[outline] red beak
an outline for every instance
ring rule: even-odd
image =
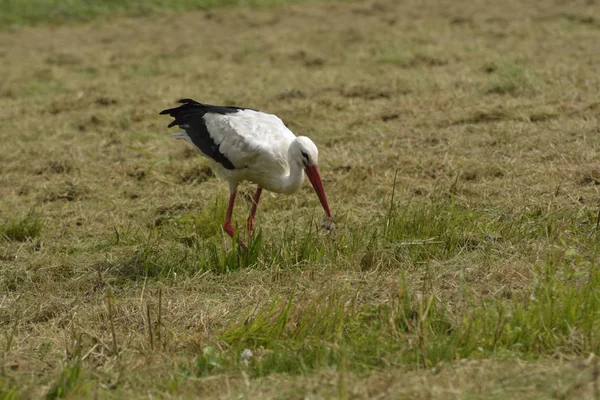
[[[328,204],[317,165],[312,166],[305,166],[306,173],[310,182],[312,185],[320,201],[322,206],[326,213],[328,217],[332,217]]]

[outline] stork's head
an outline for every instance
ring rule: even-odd
[[[317,164],[318,162],[318,150],[315,144],[308,137],[300,136],[292,143],[290,154],[293,158],[290,162],[295,162],[302,166],[320,201],[322,206],[328,217],[332,217],[322,183]]]

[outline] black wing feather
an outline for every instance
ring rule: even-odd
[[[228,114],[237,112],[246,108],[223,106],[216,106],[200,103],[190,99],[182,99],[178,102],[183,105],[161,111],[160,115],[168,114],[175,119],[168,125],[169,128],[177,125],[187,133],[191,140],[204,154],[228,169],[236,169],[233,164],[219,149],[219,145],[217,145],[211,136],[205,124],[204,115],[208,113]]]

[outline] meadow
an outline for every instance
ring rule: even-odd
[[[146,1],[55,2],[0,0],[0,399],[46,398],[383,399],[538,399],[600,399],[600,203],[600,74],[600,11],[593,1],[389,0],[347,1]],[[318,229],[324,214],[309,184],[293,196],[262,194],[255,237],[248,238],[244,229],[254,187],[244,185],[233,217],[250,248],[244,253],[221,231],[228,195],[227,184],[215,178],[206,159],[187,144],[170,138],[169,119],[157,114],[185,96],[207,103],[246,106],[279,115],[295,134],[310,136],[319,148],[320,169],[337,228],[332,234]]]

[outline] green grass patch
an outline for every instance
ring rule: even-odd
[[[319,262],[325,255],[325,245],[319,236],[312,231],[302,232],[297,229],[290,229],[278,240],[263,244],[263,233],[258,229],[250,240],[240,237],[248,243],[249,250],[245,251],[233,240],[230,247],[227,242],[231,240],[219,231],[208,237],[198,234],[197,225],[193,222],[187,232],[179,230],[179,236],[170,236],[174,231],[170,229],[155,231],[144,239],[145,245],[131,247],[127,246],[127,255],[110,262],[102,263],[100,267],[119,277],[136,281],[151,278],[163,280],[172,279],[176,276],[190,276],[200,271],[210,271],[221,274],[233,272],[243,268],[269,267],[276,265],[280,268],[295,268]],[[119,236],[119,242],[128,243],[127,239],[122,237],[121,230],[117,229],[114,234]],[[176,223],[175,227],[187,226]],[[184,220],[189,221],[197,221],[193,218]],[[177,221],[183,221],[180,217]]]
[[[81,368],[79,362],[75,362],[73,365],[65,366],[62,373],[46,396],[46,400],[52,400],[64,398],[72,394],[75,394],[80,376]]]
[[[513,357],[532,359],[557,353],[579,356],[598,351],[600,328],[600,295],[595,288],[600,284],[599,264],[583,263],[579,272],[573,272],[572,259],[556,254],[538,269],[531,293],[516,296],[512,299],[489,299],[456,313],[451,312],[433,296],[423,296],[410,292],[404,282],[390,301],[378,305],[360,304],[359,294],[342,289],[333,289],[328,293],[316,298],[293,294],[287,299],[276,299],[225,329],[220,338],[227,348],[220,354],[213,347],[210,356],[203,354],[198,361],[198,371],[200,375],[210,372],[216,366],[222,370],[248,365],[248,369],[257,376],[279,373],[303,374],[322,367],[333,366],[361,371],[398,365],[423,366],[430,367],[440,363],[466,358],[500,358]]]
[[[10,217],[1,223],[0,224],[0,238],[10,241],[16,241],[23,242],[35,238],[39,236],[43,227],[43,220],[38,215],[30,214],[19,217]]]
[[[306,374],[324,367],[349,368],[358,372],[401,365],[431,367],[441,363],[466,358],[512,358],[533,359],[560,353],[580,356],[598,351],[600,296],[595,289],[600,283],[594,209],[582,209],[579,213],[533,210],[518,213],[462,208],[450,201],[438,203],[409,205],[403,208],[392,206],[388,215],[372,226],[370,231],[363,227],[357,248],[366,247],[372,258],[387,259],[389,267],[404,268],[433,261],[442,261],[478,250],[487,255],[495,250],[512,248],[521,255],[534,243],[544,242],[548,248],[546,261],[536,267],[530,288],[514,292],[510,296],[480,300],[465,298],[465,306],[451,310],[435,296],[417,290],[406,283],[404,272],[399,273],[399,289],[380,304],[360,302],[360,289],[332,288],[315,297],[297,292],[271,300],[255,307],[220,333],[218,342],[206,346],[189,373],[200,376],[243,368],[258,377],[275,373]],[[335,246],[327,252],[351,260],[350,236],[341,236]],[[268,263],[271,247],[264,246],[259,251],[258,260]],[[423,287],[433,287],[432,274],[425,273]],[[318,247],[313,243],[309,246],[316,255]]]
[[[188,265],[190,269],[178,271],[183,274],[206,270],[221,273],[247,268],[291,267],[350,262],[364,249],[373,264],[384,264],[399,271],[398,291],[388,294],[387,300],[377,303],[361,301],[360,288],[333,287],[314,296],[295,292],[286,297],[265,300],[237,318],[219,334],[216,341],[207,343],[192,365],[183,368],[185,374],[204,376],[243,369],[255,376],[264,376],[274,373],[307,374],[325,367],[347,368],[358,372],[395,366],[426,367],[465,358],[512,358],[533,359],[560,353],[580,356],[598,351],[600,296],[595,289],[600,283],[595,209],[582,208],[575,214],[567,211],[534,209],[512,212],[493,209],[470,209],[458,206],[452,199],[437,203],[411,204],[401,207],[393,202],[387,215],[361,227],[359,235],[341,232],[334,242],[329,242],[310,229],[290,229],[280,238],[265,239],[261,232],[252,243],[248,254],[235,246],[225,251],[219,240],[197,236],[186,244],[167,250],[153,244],[131,264],[164,280],[166,268]],[[529,247],[535,244],[547,247],[547,259],[536,267],[530,287],[503,297],[478,299],[466,295],[460,309],[451,309],[435,296],[407,284],[405,268],[446,261],[473,253],[482,255],[500,252],[526,255]],[[422,288],[434,287],[433,274],[423,273]]]
[[[154,12],[167,11],[204,10],[219,7],[232,7],[236,6],[255,7],[273,6],[311,0],[183,0],[174,2],[165,0],[99,0],[95,1],[75,0],[0,0],[0,22],[3,26],[10,25],[35,24],[56,24],[71,21],[87,21],[99,17],[114,14],[137,16],[147,15]]]
[[[13,400],[17,398],[19,392],[18,388],[5,381],[0,384],[0,399],[5,400]],[[0,380],[2,380],[1,376]]]
[[[471,253],[487,256],[502,251],[507,254],[529,254],[533,245],[558,246],[576,249],[589,257],[597,251],[599,243],[596,232],[597,211],[584,207],[576,214],[540,210],[515,211],[496,209],[470,209],[459,206],[450,199],[438,202],[402,205],[394,204],[387,215],[362,224],[357,229],[347,230],[342,227],[332,238],[320,231],[315,221],[307,221],[305,226],[288,225],[279,236],[273,236],[272,232],[257,229],[254,236],[249,239],[244,229],[238,229],[239,238],[249,244],[249,251],[245,251],[223,234],[220,223],[223,211],[219,202],[196,215],[185,212],[179,215],[160,216],[160,225],[146,234],[126,228],[117,228],[107,243],[124,244],[128,254],[108,264],[108,270],[126,279],[139,280],[148,278],[169,279],[177,275],[191,276],[199,271],[212,271],[218,273],[229,273],[245,268],[269,268],[288,269],[343,261],[350,262],[360,256],[361,269],[368,270],[382,265],[388,268],[401,269],[424,266],[432,262],[442,262]]]
[[[512,95],[518,95],[528,93],[534,89],[533,80],[526,65],[520,62],[512,62],[504,60],[493,64],[487,68],[487,71],[492,74],[488,85],[484,92],[487,94]]]
[[[495,209],[466,209],[450,201],[423,205],[411,205],[392,208],[380,238],[374,233],[369,243],[363,263],[374,264],[374,253],[393,259],[394,263],[406,266],[423,265],[430,261],[443,261],[465,253],[479,251],[485,254],[493,250],[512,248],[516,252],[526,254],[530,245],[542,241],[549,245],[573,243],[595,253],[599,244],[596,231],[596,211],[590,208],[582,208],[577,215],[567,212],[543,211],[539,209],[528,211],[514,211]]]

